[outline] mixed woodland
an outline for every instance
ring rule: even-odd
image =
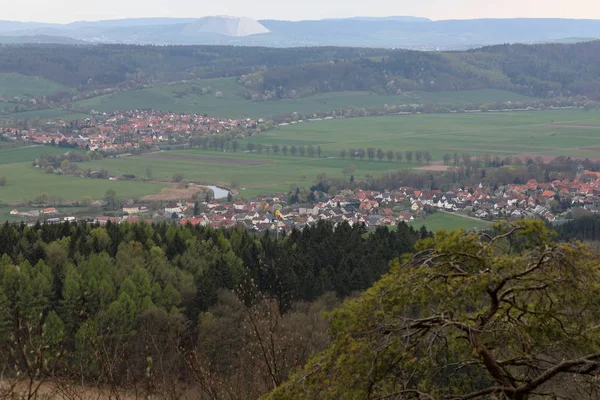
[[[528,95],[544,98],[550,97],[587,96],[594,99],[600,91],[600,41],[573,44],[501,45],[460,52],[427,52],[400,50],[322,47],[285,49],[220,46],[206,46],[60,45],[4,45],[0,47],[0,72],[39,76],[64,84],[72,91],[86,92],[106,88],[132,88],[154,83],[234,76],[240,77],[240,95],[250,97],[254,94],[267,94],[273,99],[300,97],[318,93],[337,91],[366,91],[391,94],[414,90],[433,91],[493,88],[509,90]],[[66,100],[74,93],[66,92],[54,94],[53,101]]]
[[[362,226],[320,224],[279,238],[272,234],[254,234],[244,229],[222,230],[188,226],[133,224],[94,226],[82,222],[51,225],[3,225],[0,230],[0,371],[9,381],[23,386],[5,388],[0,385],[0,398],[20,393],[35,399],[43,382],[69,382],[60,390],[67,390],[73,382],[83,387],[99,387],[115,399],[122,392],[140,392],[178,399],[188,389],[200,391],[201,398],[258,398],[283,382],[291,370],[307,362],[310,355],[324,349],[329,343],[328,324],[322,313],[333,309],[341,301],[366,289],[387,272],[390,261],[414,250],[415,242],[432,235],[423,228],[419,233],[403,223],[392,231],[382,228],[370,233]]]
[[[232,399],[478,399],[597,398],[600,366],[599,304],[600,265],[597,254],[588,245],[572,240],[580,229],[590,241],[590,226],[598,226],[598,218],[584,216],[583,228],[563,225],[557,234],[540,221],[524,220],[509,224],[497,224],[487,232],[441,231],[434,235],[424,229],[416,231],[402,223],[392,230],[383,227],[368,233],[363,226],[333,225],[324,222],[280,237],[269,234],[254,234],[242,229],[216,230],[211,228],[143,223],[99,226],[80,223],[29,226],[5,224],[0,229],[0,398],[47,398],[80,399],[91,394],[99,398]]]

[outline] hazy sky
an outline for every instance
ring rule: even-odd
[[[140,17],[199,17],[213,15],[247,16],[257,19],[279,19],[294,20],[357,16],[375,16],[408,15],[428,17],[434,19],[443,19],[529,17],[591,18],[600,19],[600,0],[500,0],[496,1],[474,0],[306,0],[299,1],[281,0],[89,0],[3,0],[0,9],[0,20],[7,20],[54,22],[64,23],[81,20],[92,20]]]

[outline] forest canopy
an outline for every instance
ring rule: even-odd
[[[436,237],[419,243],[415,254],[393,264],[391,271],[357,299],[351,300],[333,313],[331,326],[332,344],[327,350],[312,358],[306,367],[266,398],[270,400],[309,399],[519,399],[550,398],[587,399],[598,398],[600,362],[600,266],[597,256],[580,243],[552,243],[551,234],[541,221],[521,221],[512,225],[496,226],[493,235],[460,232],[439,232]]]
[[[341,299],[367,288],[387,271],[391,260],[414,250],[415,241],[430,235],[425,229],[420,233],[402,223],[394,232],[383,228],[369,234],[362,225],[342,224],[335,229],[331,223],[321,223],[279,238],[266,234],[257,235],[242,228],[226,230],[187,226],[135,224],[108,225],[104,227],[72,223],[28,226],[7,224],[0,226],[0,370],[5,378],[24,380],[26,398],[35,398],[40,384],[49,380],[54,383],[75,382],[83,386],[106,388],[115,399],[120,391],[139,390],[165,398],[174,398],[189,385],[205,393],[225,393],[234,385],[240,398],[251,399],[268,392],[284,381],[292,369],[306,362],[309,355],[324,349],[329,342],[326,321],[321,318],[322,312],[332,310]],[[11,389],[0,385],[0,398],[11,397]],[[260,344],[266,340],[273,341],[267,352]]]
[[[424,228],[417,232],[401,222],[394,231],[383,227],[368,233],[363,226],[334,225],[322,222],[279,238],[242,229],[216,230],[203,227],[137,224],[97,226],[73,223],[31,226],[6,224],[0,227],[0,365],[5,379],[0,396],[38,397],[41,385],[49,385],[67,399],[81,398],[81,390],[94,389],[107,398],[143,397],[219,399],[379,399],[475,399],[598,398],[600,362],[600,264],[597,254],[580,242],[557,242],[555,234],[540,220],[523,220],[509,224],[496,224],[489,232],[440,231],[434,236]],[[563,239],[573,237],[578,228],[574,225],[560,232]]]
[[[367,91],[394,94],[404,91],[422,90],[427,91],[460,90],[492,88],[509,90],[532,96],[545,97],[580,95],[596,98],[600,92],[600,41],[571,44],[503,45],[461,52],[426,52],[402,50],[321,47],[285,49],[223,46],[146,46],[118,45],[75,46],[61,45],[5,45],[0,47],[0,71],[43,77],[82,91],[121,86],[132,83],[146,84],[204,78],[238,76],[246,89],[259,93],[272,93],[274,98],[287,98],[333,91]]]

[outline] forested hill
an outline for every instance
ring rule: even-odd
[[[259,70],[277,67],[295,66],[341,59],[350,60],[372,57],[380,57],[389,54],[388,50],[325,47],[321,48],[280,49],[260,47],[206,46],[150,46],[116,45],[75,46],[63,45],[35,45],[10,45],[0,46],[0,72],[9,72],[42,77],[73,87],[84,89],[104,87],[121,84],[131,81],[146,82],[158,81],[165,82],[188,79],[230,76],[237,76]]]
[[[341,60],[326,63],[268,69],[262,76],[261,85],[265,90],[287,89],[302,94],[316,92],[346,90],[373,90],[392,94],[401,91],[422,90],[426,91],[463,90],[490,88],[503,89],[540,97],[583,95],[594,97],[600,96],[600,41],[574,44],[511,45],[493,46],[465,52],[431,52],[395,51],[379,59]]]
[[[218,46],[131,46],[109,45],[87,46],[45,45],[7,45],[0,47],[0,71],[43,77],[82,91],[111,87],[214,77],[240,76],[240,94],[257,93],[270,94],[269,98],[288,98],[333,91],[368,91],[391,94],[415,90],[435,91],[498,88],[541,97],[584,95],[597,98],[600,93],[600,41],[572,44],[503,45],[462,52],[426,52],[395,50],[348,48],[307,48],[285,49]]]

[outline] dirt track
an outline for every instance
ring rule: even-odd
[[[202,163],[227,164],[231,165],[256,166],[268,164],[267,162],[259,160],[236,159],[232,158],[199,155],[159,153],[153,153],[145,155],[143,157],[164,160],[181,160]]]

